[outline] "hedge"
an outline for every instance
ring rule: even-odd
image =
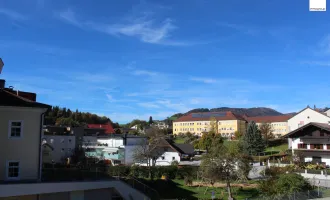
[[[193,178],[197,177],[197,174],[198,168],[189,166],[180,167],[176,166],[152,166],[151,169],[151,174],[153,178],[159,179],[163,176],[165,176],[170,179],[183,179],[188,176],[192,177]],[[129,175],[133,176],[137,178],[149,178],[149,167],[143,166],[110,166],[108,170],[108,174],[111,176],[125,176]]]

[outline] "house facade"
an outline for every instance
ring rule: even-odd
[[[330,108],[326,110],[323,112],[328,116],[330,117]]]
[[[136,148],[141,144],[146,142],[147,138],[138,136],[124,134],[122,135],[117,135],[115,134],[110,136],[90,136],[84,137],[84,142],[83,147],[85,150],[87,157],[94,157],[100,160],[107,160],[111,161],[111,163],[115,165],[120,164],[130,165],[134,163],[133,155]]]
[[[43,122],[45,113],[51,106],[27,99],[16,94],[6,91],[3,83],[0,87],[0,146],[2,149],[0,152],[0,200],[52,200],[56,199],[67,200],[94,200],[92,199],[105,200],[112,199],[118,194],[124,199],[128,199],[134,197],[133,199],[150,199],[120,180],[81,181],[59,182],[43,182],[42,173],[42,159],[48,157],[42,153],[44,148],[50,150],[47,152],[52,152],[52,148],[47,145],[43,144]]]
[[[289,139],[289,148],[291,148],[293,154],[301,153],[304,158],[305,162],[310,162],[328,165],[330,166],[330,123],[319,123],[311,122],[292,131],[284,136]]]
[[[294,131],[295,130],[311,122],[325,123],[329,123],[330,121],[330,117],[323,113],[307,107],[293,116],[289,119],[288,120],[288,132]]]
[[[280,137],[288,133],[288,119],[289,119],[293,116],[291,115],[282,115],[278,116],[267,116],[249,117],[247,118],[249,122],[254,121],[259,128],[263,123],[267,123],[271,125],[273,133],[275,136],[276,137]]]
[[[179,118],[173,122],[173,134],[176,134],[190,132],[195,134],[201,136],[203,132],[208,132],[213,124],[212,120],[216,120],[217,133],[220,133],[224,137],[229,137],[233,136],[236,131],[244,133],[246,129],[246,120],[242,116],[235,114],[231,112],[208,112],[206,113],[191,113],[187,115],[183,116]]]
[[[41,161],[40,147],[44,114],[50,106],[25,99],[0,88],[0,145],[3,149],[0,158],[0,181],[13,180],[36,180],[40,179]]]

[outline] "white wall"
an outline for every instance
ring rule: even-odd
[[[172,165],[170,164],[174,161],[180,162],[180,158],[179,153],[175,152],[166,152],[156,160],[156,166],[165,166]]]
[[[104,143],[108,144],[108,147],[116,147],[123,146],[124,144],[123,138],[119,137],[117,138],[100,138],[102,139],[98,138],[97,141],[99,143],[105,144]]]
[[[328,116],[330,116],[330,109],[329,109],[324,113]]]
[[[303,122],[302,126],[307,124],[311,122],[326,123],[327,123],[330,121],[330,117],[324,115],[310,108],[308,108],[306,109],[300,113],[288,120],[288,124],[289,132],[297,129],[298,128],[299,128],[298,124],[301,122]]]
[[[59,135],[44,135],[44,139],[48,144],[54,148],[53,152],[52,153],[52,157],[54,161],[54,162],[58,163],[63,162],[63,159],[67,158],[65,157],[69,157],[73,154],[75,147],[75,136]]]
[[[300,138],[292,138],[291,148],[294,149],[298,149],[298,144],[302,143],[304,143],[300,141]]]

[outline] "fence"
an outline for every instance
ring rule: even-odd
[[[328,192],[329,191],[325,188],[321,188],[321,187],[319,188],[314,190],[310,190],[301,192],[295,192],[291,194],[285,195],[269,196],[265,196],[247,199],[248,200],[302,200],[317,199],[322,198],[327,196]]]

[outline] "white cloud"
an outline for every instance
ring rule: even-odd
[[[27,17],[19,13],[12,10],[1,8],[0,9],[0,15],[3,15],[13,20],[20,21],[26,20],[27,18]]]
[[[112,80],[112,79],[109,75],[99,74],[82,73],[80,74],[75,74],[73,78],[77,80],[80,80],[94,83],[107,82]]]
[[[142,41],[148,43],[159,44],[166,43],[165,40],[169,37],[169,33],[176,28],[172,23],[171,19],[166,19],[161,25],[157,26],[155,24],[153,20],[146,21],[138,20],[134,22],[127,24],[118,24],[112,25],[107,27],[104,31],[110,34],[116,35],[120,35],[136,37],[140,39]]]
[[[193,77],[189,79],[192,81],[194,81],[206,83],[215,83],[218,81],[216,79],[208,78],[201,78]]]
[[[300,64],[308,65],[321,66],[330,66],[330,61],[301,61]]]
[[[155,76],[159,74],[156,72],[144,70],[137,70],[133,71],[133,74],[136,75],[140,75]]]
[[[91,21],[86,21],[78,19],[74,11],[68,9],[58,13],[58,17],[63,20],[71,24],[80,28],[93,30],[105,33],[111,35],[115,36],[119,36],[136,37],[141,41],[146,43],[155,44],[167,45],[174,46],[181,46],[194,44],[188,42],[174,41],[169,39],[170,35],[170,32],[177,28],[173,24],[171,19],[165,19],[161,24],[157,24],[154,20],[150,19],[140,18],[133,20],[127,23],[108,24]]]
[[[156,104],[152,102],[148,102],[144,103],[138,103],[139,106],[147,108],[158,108],[160,107]]]
[[[324,37],[321,41],[319,45],[320,45],[321,51],[322,53],[326,54],[330,54],[330,34],[328,34],[328,35]]]
[[[114,100],[112,96],[113,95],[107,94],[106,95],[107,99],[111,102],[115,101]]]

